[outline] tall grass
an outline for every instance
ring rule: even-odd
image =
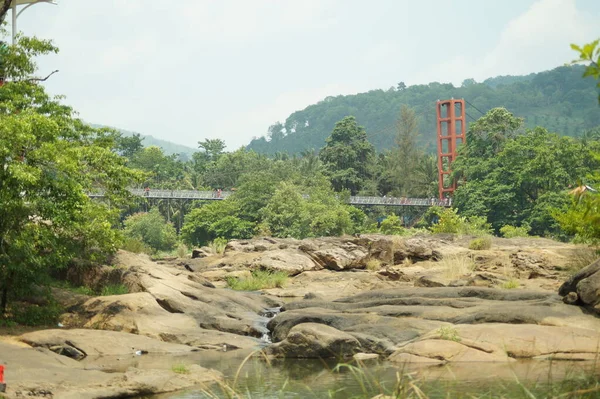
[[[288,273],[281,271],[253,270],[250,277],[227,277],[226,280],[228,286],[234,290],[245,291],[256,291],[261,289],[280,288],[286,284],[288,279]]]
[[[225,251],[228,242],[226,239],[218,237],[211,242],[210,241],[209,246],[214,253],[221,255],[223,255]]]
[[[471,257],[467,255],[463,254],[458,254],[456,255],[451,255],[445,256],[439,261],[439,265],[443,268],[444,272],[444,277],[451,279],[456,279],[463,276],[471,273],[475,268],[475,264]]]
[[[466,399],[501,398],[538,399],[547,398],[600,398],[600,379],[597,372],[574,369],[557,380],[552,377],[552,367],[547,377],[528,381],[521,381],[513,372],[513,379],[483,379],[479,382],[441,379],[428,380],[422,377],[414,370],[400,368],[390,373],[387,366],[357,361],[350,363],[340,363],[330,368],[323,362],[321,371],[315,373],[310,377],[296,374],[293,370],[299,371],[298,362],[293,362],[291,369],[280,378],[273,378],[281,369],[276,369],[266,355],[259,359],[250,354],[242,362],[234,376],[211,386],[204,386],[195,398],[228,399],[299,398],[372,399],[407,399],[462,398]]]

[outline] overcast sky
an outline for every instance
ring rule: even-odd
[[[480,81],[491,76],[529,73],[550,69],[570,61],[576,55],[569,48],[569,43],[584,43],[600,37],[600,0],[276,0],[58,0],[59,6],[34,5],[20,16],[18,26],[25,34],[53,39],[61,53],[40,59],[40,76],[59,69],[46,85],[50,93],[67,95],[66,102],[75,108],[86,121],[139,132],[193,147],[203,138],[223,138],[231,150],[246,144],[254,137],[265,134],[269,125],[330,95],[349,94],[393,86],[402,81],[409,85],[435,81],[459,84],[467,77]]]

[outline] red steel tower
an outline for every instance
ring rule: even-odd
[[[443,199],[451,196],[456,188],[456,181],[451,180],[451,167],[454,160],[456,159],[458,147],[466,141],[466,136],[465,101],[462,99],[458,100],[453,99],[437,101],[438,168],[439,176],[438,184],[439,190],[439,198]]]

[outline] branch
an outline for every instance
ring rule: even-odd
[[[23,81],[32,82],[41,82],[45,81],[49,78],[54,74],[60,71],[58,70],[54,70],[54,71],[49,74],[49,75],[44,78],[34,78],[26,79]]]
[[[0,23],[2,23],[3,22],[8,11],[11,7],[12,3],[12,0],[2,0],[0,4]]]

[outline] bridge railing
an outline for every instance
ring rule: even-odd
[[[149,189],[130,189],[132,195],[154,199],[174,199],[197,200],[221,200],[230,196],[234,193],[230,191],[223,191],[219,192],[215,191],[177,190]],[[377,197],[375,196],[351,196],[348,202],[352,205],[392,206],[435,206],[448,207],[452,205],[452,199],[420,198]],[[105,196],[103,192],[100,191],[92,193],[88,193],[89,197],[97,198]],[[308,198],[308,195],[303,195],[304,198]]]

